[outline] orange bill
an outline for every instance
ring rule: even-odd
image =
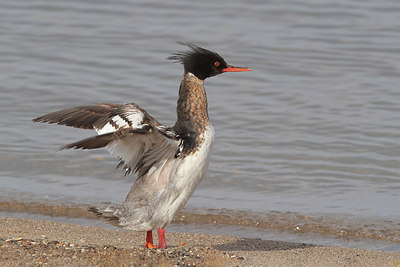
[[[223,68],[223,72],[238,72],[247,71],[251,71],[253,70],[246,67],[237,67],[228,65],[228,67],[224,69]]]

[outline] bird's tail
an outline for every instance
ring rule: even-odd
[[[118,217],[115,215],[116,209],[115,207],[108,207],[105,209],[100,209],[96,207],[89,207],[88,210],[89,211],[94,214],[98,217],[106,220],[111,224],[118,227],[122,227],[119,224],[119,217]]]

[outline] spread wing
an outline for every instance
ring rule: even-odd
[[[89,129],[94,129],[99,135],[92,137],[64,146],[63,148],[88,149],[93,149],[106,147],[112,155],[118,156],[121,160],[118,166],[125,165],[126,174],[133,172],[140,177],[144,175],[157,163],[164,162],[177,156],[181,152],[180,142],[175,132],[163,126],[143,109],[133,103],[123,105],[99,103],[91,106],[83,106],[75,107],[55,112],[41,116],[32,121],[37,122],[54,123],[78,128]]]
[[[151,124],[155,126],[162,126],[159,122],[153,118],[143,109],[134,103],[124,104],[125,105],[102,103],[89,106],[80,106],[54,112],[33,119],[34,122],[55,123],[60,125],[64,125],[77,128],[88,129],[92,129],[97,130],[98,134],[102,134],[113,131],[125,128],[136,128],[144,124]]]

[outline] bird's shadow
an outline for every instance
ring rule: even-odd
[[[304,243],[298,243],[278,241],[268,240],[263,240],[259,238],[251,239],[253,238],[241,238],[236,241],[231,243],[216,245],[213,246],[214,249],[221,251],[266,251],[289,250],[302,248],[315,247],[315,245],[308,244]]]

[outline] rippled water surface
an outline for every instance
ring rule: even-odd
[[[220,53],[230,64],[250,67],[255,71],[244,73],[228,73],[206,81],[210,117],[217,134],[209,171],[187,206],[198,208],[224,208],[257,211],[292,211],[305,214],[345,214],[394,220],[400,220],[400,1],[317,1],[310,0],[288,1],[203,1],[192,4],[186,1],[80,1],[0,0],[0,193],[3,198],[60,200],[83,203],[118,202],[123,200],[134,178],[123,178],[123,172],[114,169],[118,161],[104,151],[56,151],[60,146],[93,135],[90,131],[32,123],[30,119],[46,113],[72,106],[103,102],[123,103],[136,102],[161,122],[171,126],[176,119],[175,108],[182,67],[167,60],[167,56],[181,48],[176,41],[191,41]]]

